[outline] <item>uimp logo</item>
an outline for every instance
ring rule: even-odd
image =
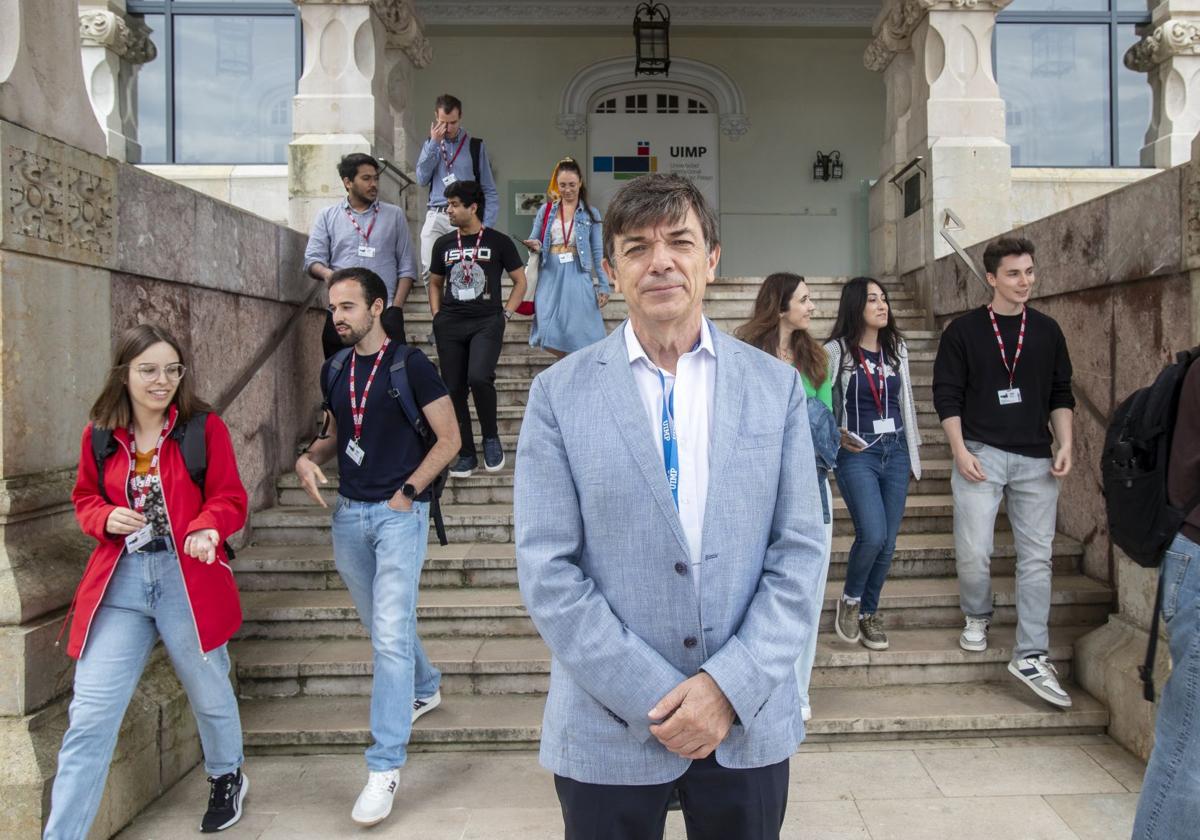
[[[632,156],[593,156],[592,172],[610,174],[617,180],[629,180],[644,174],[658,172],[658,157],[652,156],[649,141],[637,141],[636,148],[636,154]]]

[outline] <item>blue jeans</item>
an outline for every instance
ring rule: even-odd
[[[1200,727],[1200,545],[1178,533],[1164,556],[1161,571],[1164,586],[1162,616],[1167,632],[1173,669],[1163,690],[1157,716],[1154,746],[1144,779],[1133,831],[1133,840],[1168,840],[1195,836],[1200,822]]]
[[[811,624],[812,634],[804,651],[796,662],[795,669],[801,708],[811,708],[809,689],[817,644],[817,634],[830,562],[833,526],[831,517],[825,528],[825,562],[816,587],[816,613]],[[828,477],[821,480],[823,497],[832,500]]]
[[[59,753],[50,814],[44,833],[45,840],[79,840],[86,836],[98,809],[122,719],[156,641],[161,637],[176,672],[185,689],[198,726],[207,772],[214,777],[232,772],[243,764],[242,732],[237,701],[229,678],[230,660],[224,645],[203,654],[186,594],[179,559],[174,550],[161,552],[122,554],[91,625],[83,653],[76,666],[68,727]],[[187,557],[183,562],[199,562]]]
[[[385,771],[402,766],[406,762],[414,696],[428,697],[438,691],[441,675],[429,661],[417,636],[416,610],[421,568],[425,558],[429,524],[429,502],[414,502],[411,511],[395,511],[385,502],[361,502],[338,497],[332,517],[333,544],[336,568],[346,584],[362,621],[370,634],[373,652],[373,678],[370,723],[374,743],[366,750],[366,762],[370,771]]]
[[[839,451],[836,474],[838,486],[853,521],[855,538],[850,551],[843,595],[850,599],[861,599],[860,614],[870,615],[876,612],[881,592],[894,554],[896,539],[904,513],[909,483],[910,460],[903,432],[875,436],[863,435],[872,445],[858,454],[843,448]]]

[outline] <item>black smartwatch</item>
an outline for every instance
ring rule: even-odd
[[[401,492],[403,495],[411,501],[414,501],[418,494],[414,485],[410,483],[406,483],[402,485]]]

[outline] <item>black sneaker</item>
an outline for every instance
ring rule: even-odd
[[[239,770],[217,777],[208,777],[211,786],[209,803],[200,828],[202,833],[214,833],[228,828],[238,822],[242,815],[242,806],[249,789],[248,777]]]
[[[460,456],[451,467],[449,473],[449,477],[454,478],[468,478],[478,466],[478,459],[476,455],[466,456]]]
[[[495,472],[501,470],[505,463],[505,457],[502,444],[499,438],[484,438],[483,443],[485,469],[489,472]]]

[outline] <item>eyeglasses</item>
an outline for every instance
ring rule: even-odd
[[[160,377],[160,373],[165,372],[167,379],[172,382],[179,382],[187,369],[183,364],[177,363],[162,366],[155,364],[143,363],[133,368],[138,374],[143,382],[150,383],[157,381]]]

